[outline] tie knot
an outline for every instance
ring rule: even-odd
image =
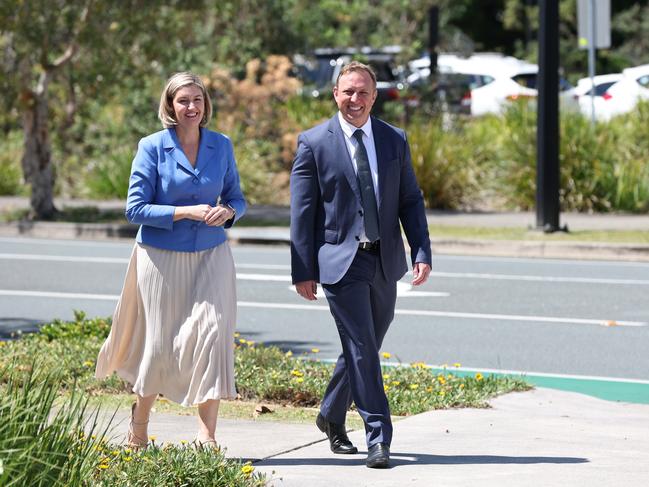
[[[358,129],[353,133],[353,137],[360,143],[362,143],[363,130],[362,129]]]

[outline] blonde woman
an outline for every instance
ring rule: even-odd
[[[200,78],[190,72],[174,74],[168,81],[161,95],[158,114],[164,129],[141,139],[132,167],[125,214],[129,221],[140,225],[121,295],[114,314],[111,331],[98,356],[96,378],[103,378],[114,372],[131,384],[137,400],[133,405],[127,441],[130,446],[139,448],[147,445],[149,414],[158,394],[185,406],[198,405],[198,425],[197,442],[214,445],[219,400],[235,397],[233,342],[236,313],[235,273],[233,260],[224,229],[229,227],[245,213],[246,205],[240,186],[232,145],[225,135],[206,129],[213,110],[210,99]]]

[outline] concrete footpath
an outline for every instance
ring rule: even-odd
[[[618,487],[646,487],[649,483],[649,405],[610,402],[578,394],[541,388],[523,393],[512,393],[493,399],[489,409],[456,409],[427,412],[395,422],[390,469],[372,470],[365,467],[366,450],[363,431],[351,431],[350,438],[359,448],[359,454],[346,456],[332,454],[323,435],[312,424],[296,424],[267,421],[219,420],[216,438],[228,457],[252,461],[256,471],[266,473],[271,485],[279,487],[370,487],[425,486],[537,487],[560,486]],[[190,441],[196,429],[195,417],[153,413],[148,433],[156,436],[156,443]],[[117,425],[113,431],[118,441],[124,436],[128,423],[127,412],[117,415]]]
[[[649,261],[649,243],[608,243],[592,241],[577,241],[495,240],[475,238],[448,238],[438,237],[433,233],[431,237],[434,254],[485,255],[515,257],[598,259],[636,261]],[[0,223],[0,237],[24,237],[66,239],[111,239],[134,238],[138,226],[122,223],[18,222]],[[245,215],[246,225],[238,225],[228,230],[228,237],[234,243],[287,245],[289,241],[289,211],[288,207],[268,206],[251,206]],[[427,217],[430,225],[483,228],[508,228],[531,229],[535,228],[536,215],[531,212],[473,212],[429,211]],[[572,231],[594,230],[607,231],[634,230],[649,231],[649,215],[587,214],[565,213],[560,216],[560,224]],[[91,208],[120,215],[124,211],[124,200],[101,201],[56,199],[57,208]],[[0,213],[28,209],[29,201],[23,197],[0,197]]]

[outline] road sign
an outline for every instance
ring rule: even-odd
[[[594,48],[609,48],[611,45],[611,15],[610,0],[578,0],[577,5],[578,29],[579,49],[588,49],[591,45],[590,38],[595,37]]]

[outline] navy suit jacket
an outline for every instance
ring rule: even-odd
[[[362,205],[357,179],[337,115],[329,120],[300,134],[291,175],[291,251],[293,283],[312,280],[327,284],[337,283],[348,270],[357,251],[363,226]],[[380,258],[386,279],[397,281],[408,271],[399,222],[401,222],[410,247],[412,263],[421,262],[431,265],[431,249],[422,195],[417,184],[411,161],[409,146],[404,132],[372,116],[371,120],[378,164],[378,202],[380,241]]]

